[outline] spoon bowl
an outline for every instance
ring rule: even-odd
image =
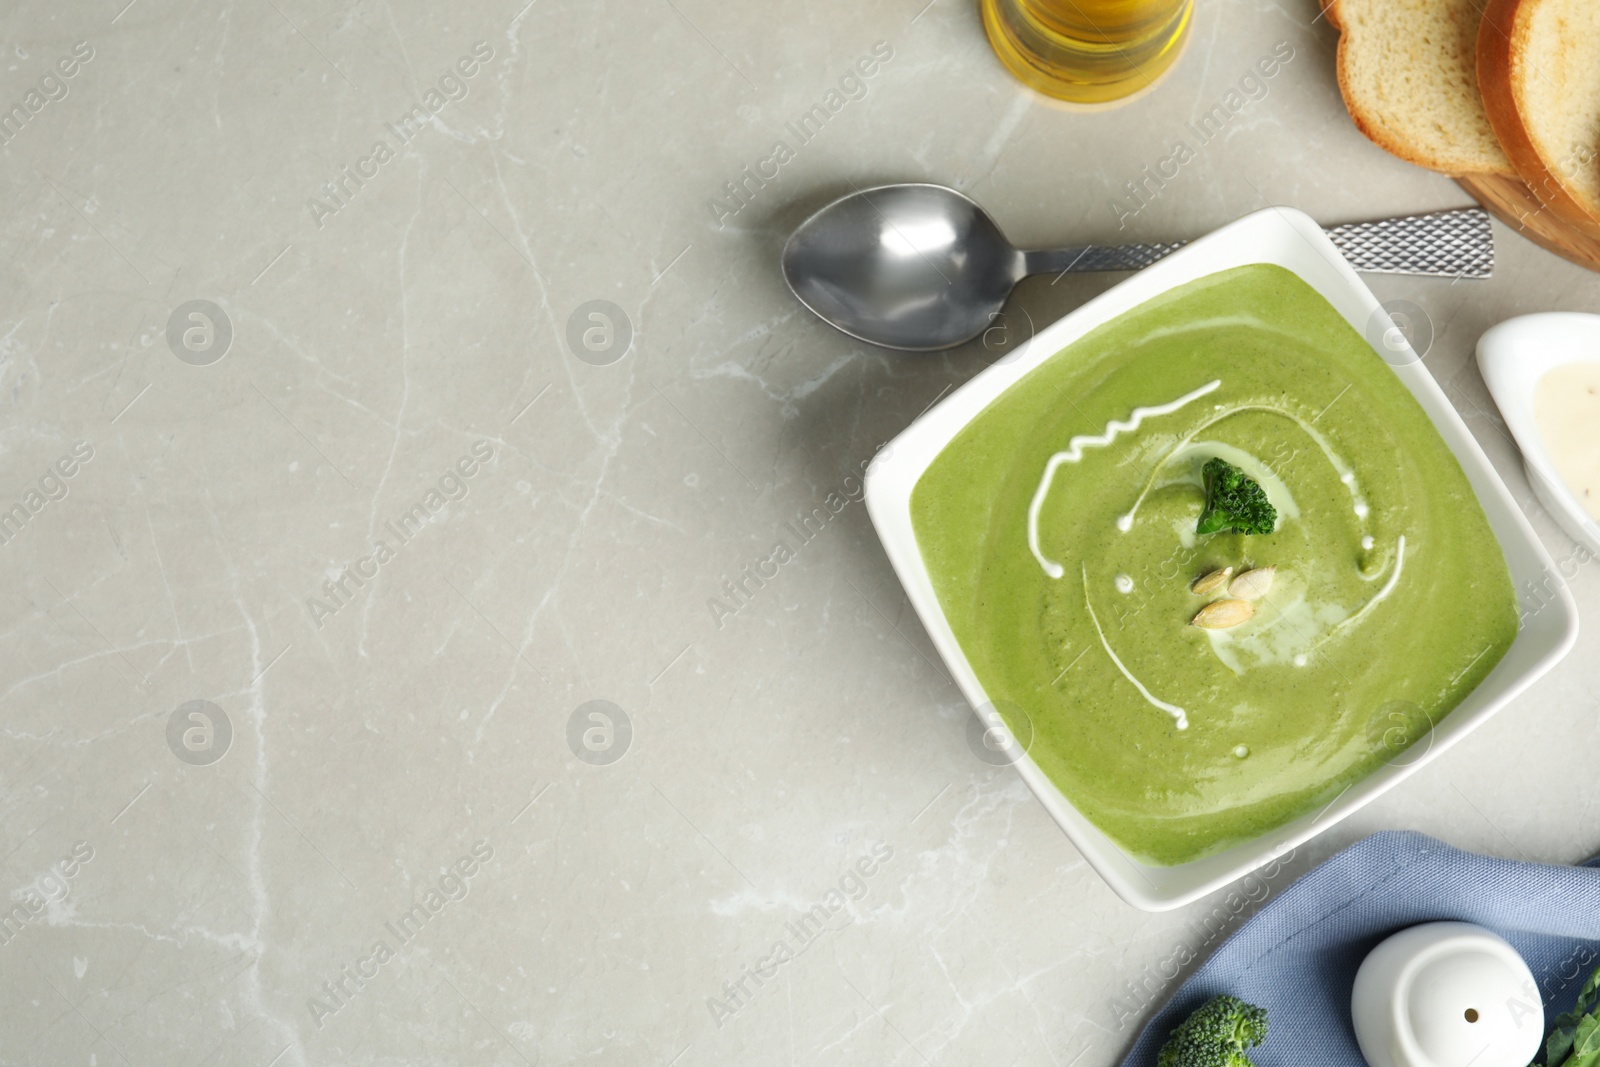
[[[851,193],[816,212],[793,233],[782,252],[782,271],[794,295],[814,313],[851,337],[907,351],[938,351],[972,340],[990,326],[1019,279],[1026,274],[1024,254],[1011,245],[984,209],[955,190],[928,184],[902,184]]]

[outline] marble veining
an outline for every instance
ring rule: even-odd
[[[1017,342],[1115,282],[1114,275],[1030,279],[983,340],[943,356],[899,356],[861,346],[815,321],[784,290],[776,258],[788,230],[828,199],[873,182],[926,179],[970,192],[1023,244],[1191,238],[1264,205],[1291,204],[1330,224],[1463,205],[1457,186],[1378,152],[1348,122],[1332,76],[1334,37],[1312,0],[1199,4],[1190,49],[1157,89],[1111,112],[1073,112],[1028,95],[1000,69],[967,2],[762,4],[241,0],[17,0],[0,13],[0,574],[0,1064],[156,1067],[346,1065],[1115,1064],[1150,1005],[1248,914],[1333,850],[1377,828],[1414,827],[1468,848],[1560,862],[1596,852],[1593,638],[1502,715],[1409,782],[1279,865],[1186,910],[1145,916],[1114,899],[983,738],[900,591],[860,503],[860,476],[881,443]],[[1501,229],[1497,276],[1486,282],[1370,277],[1382,299],[1410,301],[1433,321],[1428,363],[1525,508],[1587,612],[1600,606],[1600,579],[1535,502],[1470,356],[1483,328],[1529,310],[1597,310],[1595,278]]]

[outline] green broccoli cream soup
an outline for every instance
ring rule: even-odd
[[[1326,804],[1386,761],[1398,762],[1492,670],[1517,635],[1518,617],[1508,566],[1465,475],[1408,389],[1340,314],[1309,286],[1282,268],[1256,264],[1200,278],[1105,324],[1042,364],[986,408],[935,458],[912,492],[913,527],[941,606],[983,688],[1040,767],[1074,805],[1130,855],[1159,866],[1184,863],[1252,838]]]

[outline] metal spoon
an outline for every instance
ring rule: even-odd
[[[849,336],[889,348],[911,351],[938,351],[970,341],[990,326],[1018,281],[1036,273],[1142,269],[1186,243],[1080,246],[1054,251],[1019,251],[980,206],[956,190],[929,184],[904,184],[879,187],[847,195],[816,212],[791,235],[782,253],[782,271],[793,293],[808,309]],[[1489,277],[1495,253],[1488,214],[1479,208],[1333,227],[1326,231],[1353,266],[1362,271]]]

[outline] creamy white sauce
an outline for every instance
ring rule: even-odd
[[[1545,374],[1535,386],[1534,415],[1541,437],[1559,476],[1590,517],[1600,521],[1600,417],[1600,362],[1582,361],[1558,366]]]
[[[1089,597],[1089,581],[1085,565],[1083,572],[1085,605],[1103,647],[1114,664],[1127,680],[1133,684],[1148,703],[1166,712],[1174,718],[1176,730],[1187,730],[1188,722],[1185,709],[1157,698],[1130,672],[1112,649],[1105,636]]]
[[[1405,555],[1406,541],[1405,535],[1401,534],[1397,540],[1394,568],[1387,582],[1361,609],[1335,627],[1335,632],[1357,622],[1392,593],[1401,577]]]
[[[1327,633],[1319,637],[1312,646],[1313,650],[1319,647],[1349,627],[1355,625],[1378,605],[1392,594],[1402,576],[1406,546],[1406,539],[1403,534],[1398,537],[1393,569],[1383,587],[1356,612],[1336,622]],[[1305,656],[1296,656],[1294,661],[1297,666],[1303,666]]]
[[[1309,422],[1294,412],[1278,405],[1267,403],[1242,403],[1229,407],[1218,405],[1214,409],[1222,412],[1202,424],[1178,443],[1152,470],[1132,508],[1117,520],[1118,529],[1125,531],[1129,530],[1139,507],[1157,485],[1157,479],[1163,467],[1175,457],[1189,454],[1199,434],[1214,425],[1241,412],[1255,410],[1275,413],[1294,421],[1316,443],[1351,495],[1356,514],[1364,523],[1367,517],[1368,506],[1352,468],[1336,453],[1327,439]],[[1252,458],[1255,470],[1245,469],[1267,492],[1275,507],[1284,510],[1273,494],[1273,487],[1261,478],[1272,474],[1266,464]],[[1283,482],[1272,475],[1270,480],[1275,483],[1288,505],[1294,504]],[[1241,457],[1248,457],[1247,453],[1233,449]],[[1290,517],[1299,515],[1297,507]]]
[[[1400,578],[1404,561],[1405,537],[1398,538],[1393,569],[1386,584],[1354,614],[1340,604],[1308,602],[1303,592],[1280,588],[1271,599],[1258,603],[1255,623],[1247,628],[1206,632],[1215,656],[1236,675],[1253,666],[1290,663],[1301,668],[1310,661],[1307,654],[1368,613],[1392,593]],[[1258,482],[1283,519],[1297,520],[1302,513],[1290,489],[1269,464],[1235,446],[1197,438],[1203,431],[1243,411],[1268,411],[1285,417],[1296,423],[1318,447],[1350,495],[1352,511],[1365,527],[1371,512],[1354,471],[1310,421],[1275,403],[1213,404],[1214,414],[1181,439],[1154,465],[1130,510],[1115,521],[1119,530],[1129,530],[1143,501],[1157,488],[1195,477],[1189,468],[1174,477],[1162,478],[1163,469],[1201,455],[1221,457]],[[1066,449],[1049,457],[1028,511],[1028,548],[1049,578],[1061,579],[1065,568],[1043,555],[1039,539],[1039,518],[1057,470],[1064,464],[1080,462],[1087,449],[1108,447],[1120,434],[1136,432],[1146,418],[1170,414],[1221,387],[1221,380],[1215,380],[1168,403],[1134,409],[1126,421],[1112,420],[1101,435],[1074,435]],[[1085,604],[1101,644],[1114,665],[1148,703],[1172,716],[1179,730],[1188,728],[1186,709],[1157,698],[1127,667],[1111,647],[1090,601],[1087,568],[1083,568]],[[1191,522],[1181,522],[1175,532],[1186,548],[1198,542]],[[1131,594],[1135,582],[1125,572],[1113,577],[1114,589]],[[1376,542],[1365,529],[1360,544],[1369,552]]]
[[[1028,516],[1028,538],[1030,550],[1049,578],[1058,579],[1065,573],[1062,565],[1046,558],[1039,545],[1038,520],[1044,502],[1048,495],[1056,470],[1065,463],[1077,463],[1082,459],[1084,449],[1105,447],[1111,444],[1119,434],[1135,432],[1146,418],[1170,414],[1220,387],[1221,380],[1214,380],[1170,402],[1152,407],[1136,407],[1126,421],[1111,420],[1101,435],[1077,435],[1070,439],[1067,449],[1053,454],[1048,461],[1030,505]]]
[[[1393,593],[1402,575],[1406,546],[1403,535],[1397,540],[1394,564],[1384,585],[1353,614],[1341,604],[1308,600],[1294,573],[1282,574],[1271,595],[1256,602],[1256,614],[1250,625],[1227,630],[1207,631],[1206,635],[1217,659],[1238,676],[1254,667],[1287,664],[1303,668],[1309,663],[1309,654],[1360,620]]]
[[[1212,651],[1219,661],[1235,674],[1242,675],[1251,668],[1295,663],[1317,644],[1320,638],[1348,616],[1346,609],[1334,603],[1317,603],[1309,600],[1295,574],[1283,574],[1270,595],[1255,602],[1256,614],[1250,625],[1227,630],[1205,631]]]

